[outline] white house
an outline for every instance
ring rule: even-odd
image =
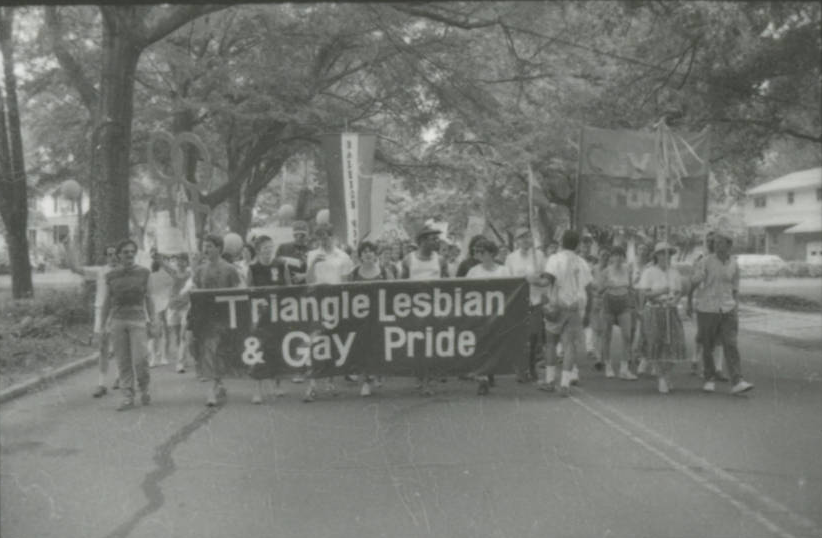
[[[75,237],[80,211],[88,211],[90,200],[87,192],[83,190],[79,208],[76,201],[62,196],[59,187],[54,187],[41,196],[30,199],[28,232],[29,249],[49,247],[63,243],[69,237]]]
[[[754,236],[765,253],[779,255],[786,260],[801,260],[818,263],[822,263],[822,167],[792,173],[749,189],[746,193],[745,210],[745,219],[746,225]]]

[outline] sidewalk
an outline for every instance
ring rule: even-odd
[[[740,330],[772,335],[800,341],[807,343],[816,343],[822,347],[822,313],[804,313],[770,309],[742,303],[740,307]]]

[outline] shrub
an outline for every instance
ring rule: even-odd
[[[62,325],[66,326],[93,322],[94,316],[94,310],[87,297],[81,290],[49,290],[41,294],[37,294],[33,299],[9,303],[8,314],[12,319],[19,321],[26,317],[38,318],[53,316],[59,319]]]

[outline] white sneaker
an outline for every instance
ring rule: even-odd
[[[648,363],[647,359],[643,358],[640,358],[639,363],[637,369],[637,374],[641,375],[646,373],[648,369]]]
[[[169,363],[169,362],[166,357],[162,357],[159,361],[158,365],[168,365]]]
[[[736,384],[735,384],[731,390],[732,394],[740,394],[749,391],[754,388],[754,385],[745,381],[746,380],[741,380]]]
[[[620,369],[619,378],[623,380],[629,380],[633,381],[639,378],[631,372],[627,364],[628,363],[623,363]]]
[[[670,392],[670,388],[665,378],[660,377],[658,381],[658,391],[663,394],[666,394]]]
[[[252,398],[252,403],[257,405],[262,404],[263,400],[261,395],[259,394],[254,394]]]
[[[367,397],[372,395],[371,391],[370,384],[366,382],[362,385],[360,393],[361,398],[362,397]]]
[[[610,364],[606,364],[605,373],[606,378],[613,378],[615,377],[615,373],[613,368]]]
[[[703,391],[708,392],[715,392],[715,382],[713,381],[707,381],[703,386]]]
[[[579,375],[579,371],[577,367],[575,365],[570,372],[570,385],[578,385],[580,380]]]

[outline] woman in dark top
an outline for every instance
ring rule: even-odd
[[[289,267],[283,260],[274,257],[274,244],[272,238],[266,235],[261,235],[255,239],[256,260],[249,266],[246,280],[249,287],[278,286],[291,285],[292,281]],[[261,404],[263,400],[263,380],[258,378],[252,399],[253,404]],[[282,393],[280,387],[280,379],[275,377],[275,386],[274,395],[279,397]],[[270,317],[264,312],[259,319],[264,320]]]
[[[368,241],[364,241],[359,245],[357,253],[360,263],[350,274],[349,281],[353,282],[357,282],[379,280],[389,280],[389,274],[387,270],[378,263],[378,247],[373,243]],[[365,376],[361,390],[360,395],[366,397],[371,395],[371,384],[381,384],[381,378],[374,379],[372,376]],[[349,375],[345,379],[351,379]]]

